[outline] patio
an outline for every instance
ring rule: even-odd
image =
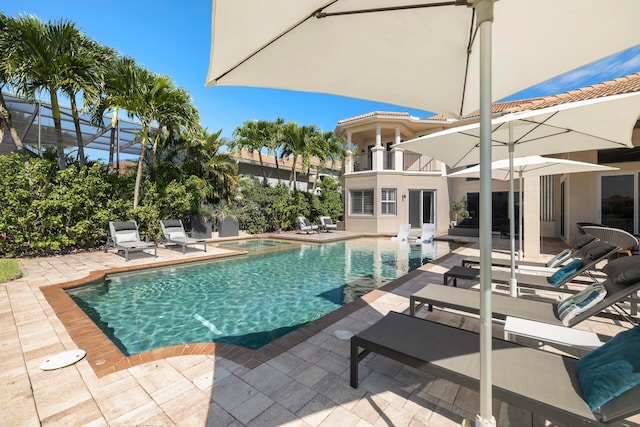
[[[268,426],[285,425],[308,426],[457,426],[465,419],[473,419],[478,409],[478,394],[474,391],[422,373],[380,356],[371,355],[361,364],[359,389],[349,387],[349,342],[336,338],[336,330],[361,331],[390,311],[408,312],[409,297],[427,282],[442,283],[442,275],[450,266],[459,265],[462,255],[478,255],[477,242],[469,245],[368,295],[361,301],[345,306],[329,319],[316,322],[287,344],[264,355],[265,360],[248,359],[236,354],[189,354],[184,350],[156,360],[140,360],[132,366],[100,374],[101,355],[90,354],[77,364],[54,371],[41,371],[39,365],[46,357],[78,346],[39,288],[84,278],[92,272],[114,268],[135,267],[194,258],[225,255],[225,249],[213,247],[206,253],[189,250],[184,257],[178,250],[159,248],[158,259],[137,252],[127,264],[121,256],[100,251],[46,258],[20,259],[23,278],[3,285],[0,302],[3,324],[0,341],[4,356],[0,363],[3,393],[0,414],[6,425],[149,425]],[[498,425],[534,426],[559,424],[494,400],[494,412]],[[597,333],[605,340],[629,324],[608,318],[595,317],[577,326]],[[435,310],[427,317],[454,326],[478,330],[477,318],[452,312]],[[320,240],[354,237],[349,232],[336,232],[311,235],[291,235],[295,239]],[[553,254],[564,248],[563,242],[545,239],[543,253]],[[495,256],[506,255],[508,240],[494,238]],[[640,416],[636,415],[619,425],[640,425]],[[536,298],[559,298],[558,294],[538,292]],[[502,328],[494,325],[494,335],[502,338]],[[460,281],[462,287],[476,286],[473,282]],[[496,291],[508,292],[507,287],[498,286]],[[426,310],[420,310],[417,316],[427,316]]]

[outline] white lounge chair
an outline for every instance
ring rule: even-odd
[[[331,218],[327,216],[321,216],[319,220],[320,220],[320,228],[321,230],[325,230],[326,232],[330,232],[330,230],[337,230],[337,224],[333,222]]]
[[[318,225],[311,224],[309,220],[305,217],[303,216],[299,216],[298,219],[299,230],[304,231],[308,234],[311,232],[315,231],[319,232],[319,230]]]
[[[160,220],[164,240],[168,243],[179,245],[182,247],[182,253],[185,254],[186,248],[189,245],[196,245],[203,244],[203,251],[206,252],[206,239],[197,239],[189,237],[185,231],[181,220]]]
[[[409,235],[411,228],[411,224],[401,224],[398,232],[397,236],[391,237],[391,241],[395,241],[400,242],[413,240],[417,239],[414,237],[410,237]]]
[[[418,243],[432,243],[435,232],[435,224],[431,223],[423,223],[422,227],[422,231],[420,239]]]
[[[105,246],[105,253],[111,245],[119,250],[123,250],[125,255],[125,260],[129,262],[129,252],[134,251],[143,251],[146,249],[154,249],[154,257],[157,257],[157,246],[155,242],[146,242],[141,240],[138,231],[137,223],[133,221],[119,222],[110,221],[109,224],[110,235]]]

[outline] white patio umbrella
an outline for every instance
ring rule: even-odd
[[[631,139],[634,126],[640,114],[640,92],[633,92],[555,105],[537,110],[528,110],[505,115],[491,120],[491,159],[513,159],[513,155],[526,156],[537,154],[552,154],[596,149],[629,148],[633,147]],[[400,143],[397,147],[435,158],[454,168],[480,162],[481,150],[481,127],[479,122],[467,125],[455,127]],[[512,239],[512,276],[510,286],[510,296],[517,296],[517,284],[514,273],[515,265],[515,241]],[[510,179],[510,199],[509,206],[513,207],[514,186],[513,179]],[[506,162],[507,170],[516,170]],[[512,223],[511,235],[514,235],[515,227]],[[522,247],[522,233],[520,233],[520,251]],[[481,174],[482,169],[479,165],[477,177]],[[495,172],[492,165],[491,173],[492,177]],[[514,178],[510,173],[506,179]],[[480,211],[480,219],[485,211]]]
[[[582,0],[505,0],[495,3],[496,19],[494,24],[494,0],[453,1],[417,0],[215,0],[213,4],[212,47],[207,84],[268,87],[335,94],[396,104],[414,108],[461,116],[479,107],[483,131],[481,163],[488,164],[492,161],[489,147],[491,102],[530,86],[611,54],[633,47],[640,43],[640,34],[634,27],[640,15],[640,2],[633,0]],[[491,320],[490,255],[491,251],[490,204],[480,202],[484,210],[480,226],[481,265],[480,390],[479,425],[495,425],[491,413]],[[490,174],[481,173],[481,200],[491,198]]]
[[[519,180],[521,193],[523,186],[523,177],[538,177],[548,175],[564,174],[586,172],[599,172],[615,170],[619,168],[571,160],[538,156],[527,156],[518,158],[498,160],[491,163],[491,178],[498,180],[512,180],[516,176]],[[515,246],[514,189],[511,185],[509,195],[510,240],[511,252],[511,268],[510,291],[511,296],[517,296],[517,281],[515,275]],[[480,177],[480,166],[476,165],[447,175],[449,177]],[[521,260],[523,227],[522,200],[521,196],[519,206],[519,258]]]

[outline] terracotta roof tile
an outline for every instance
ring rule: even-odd
[[[509,112],[514,112],[526,110],[535,110],[550,107],[561,104],[615,95],[640,91],[640,72],[629,75],[566,92],[559,94],[543,97],[495,103],[491,106],[494,113]],[[464,118],[478,117],[480,111],[475,111]]]

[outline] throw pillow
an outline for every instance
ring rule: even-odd
[[[640,326],[620,333],[603,345],[589,353],[579,360],[577,364],[577,375],[583,397],[592,411],[598,410],[601,406],[630,389],[640,384],[640,342]]]
[[[122,231],[117,234],[117,243],[135,242],[139,241],[138,235],[136,231],[132,230],[133,231]]]
[[[580,249],[590,243],[596,239],[595,237],[589,234],[583,234],[579,236],[578,236],[574,242],[574,245],[573,245],[575,249]]]
[[[614,250],[616,247],[608,244],[604,242],[596,242],[589,246],[586,250],[584,258],[587,260],[596,260],[601,258],[608,253]]]
[[[636,283],[640,281],[640,256],[625,256],[613,260],[609,262],[604,266],[603,271],[608,277],[611,282],[621,285],[628,285]]]

